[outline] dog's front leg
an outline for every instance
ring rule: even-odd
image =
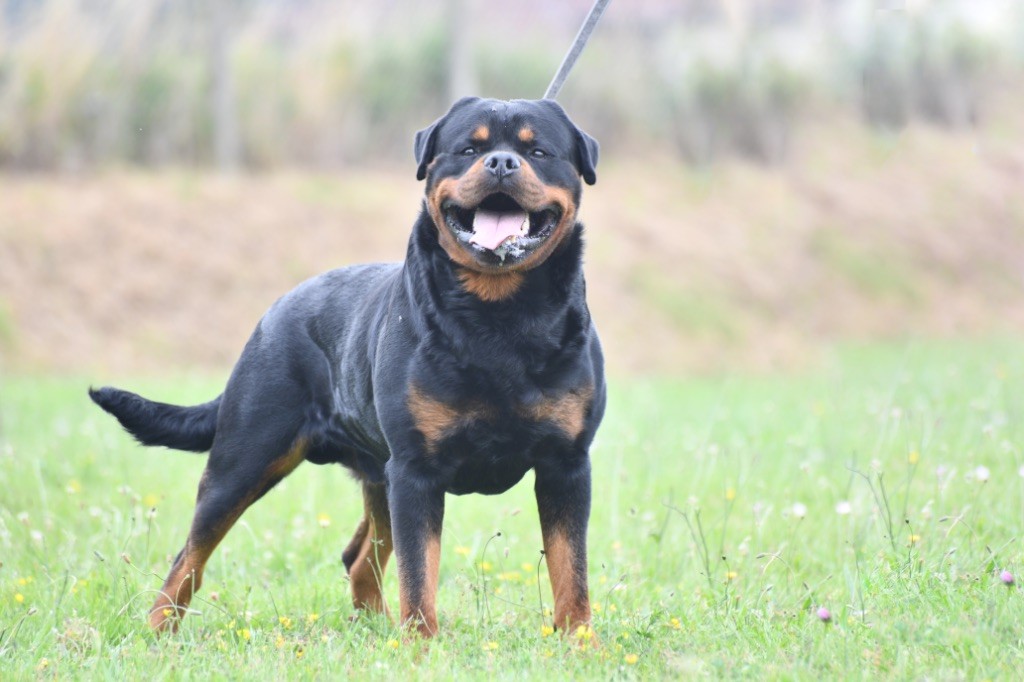
[[[591,497],[590,466],[588,454],[584,452],[547,459],[536,467],[535,491],[542,530],[545,556],[554,596],[554,626],[574,634],[580,626],[589,626],[591,617],[588,589],[586,539]],[[592,636],[587,630],[586,637]]]
[[[444,508],[444,489],[421,472],[392,459],[387,465],[388,483],[388,498],[392,523],[392,532],[399,579],[399,590],[402,626],[414,626],[423,637],[431,637],[437,633],[436,596],[440,558],[440,542]]]

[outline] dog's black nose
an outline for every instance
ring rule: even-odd
[[[521,166],[520,158],[515,154],[508,152],[494,152],[485,158],[484,163],[485,168],[500,180],[505,176],[510,175],[518,171]]]

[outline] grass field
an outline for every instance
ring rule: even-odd
[[[448,498],[438,609],[444,634],[428,646],[407,639],[384,619],[352,616],[340,554],[362,510],[356,486],[341,469],[305,465],[247,514],[210,561],[204,586],[178,636],[156,639],[147,630],[144,617],[189,524],[202,456],[139,448],[85,398],[86,379],[7,378],[0,387],[0,672],[4,679],[107,677],[124,679],[393,677],[412,668],[417,678],[570,679],[713,677],[1007,679],[1024,665],[1024,604],[1019,588],[1004,581],[1024,568],[1021,537],[1024,514],[1024,344],[1003,340],[844,349],[802,374],[691,380],[615,380],[607,418],[593,451],[595,496],[590,533],[591,587],[599,649],[582,648],[545,628],[551,599],[532,494],[532,475],[503,497]],[[222,377],[124,379],[125,386],[167,401],[202,401],[218,392]],[[398,603],[393,566],[384,585],[391,605]]]

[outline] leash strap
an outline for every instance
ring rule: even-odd
[[[563,84],[585,46],[610,0],[596,0],[579,32],[543,96],[544,99],[555,99]]]

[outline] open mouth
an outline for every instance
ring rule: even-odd
[[[476,208],[465,208],[451,201],[443,202],[442,211],[447,225],[459,240],[473,249],[483,253],[493,253],[502,264],[507,257],[518,258],[541,243],[552,233],[560,217],[560,210],[554,206],[532,212],[526,210],[507,194],[497,193],[486,196]]]

